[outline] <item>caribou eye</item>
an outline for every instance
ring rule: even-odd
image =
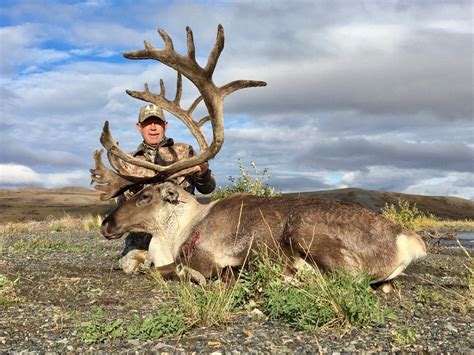
[[[138,205],[149,203],[150,203],[153,197],[153,194],[148,192],[144,193],[140,196],[140,197],[137,204]]]

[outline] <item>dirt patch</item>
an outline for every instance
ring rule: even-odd
[[[161,304],[163,294],[153,280],[145,275],[127,275],[116,269],[117,259],[122,249],[122,240],[107,241],[96,232],[67,231],[23,234],[11,234],[3,236],[0,272],[6,279],[0,311],[0,352],[17,351],[101,351],[114,352],[137,351],[177,351],[222,352],[231,350],[254,352],[378,351],[413,351],[468,352],[474,349],[472,341],[472,297],[468,281],[467,258],[459,249],[443,249],[412,266],[395,284],[397,290],[388,296],[377,290],[378,297],[396,314],[396,319],[388,319],[381,325],[360,329],[322,331],[318,333],[298,332],[280,323],[254,317],[251,313],[243,312],[227,325],[217,328],[193,328],[181,336],[148,341],[133,339],[107,339],[91,345],[83,341],[78,332],[81,324],[91,320],[100,308],[107,320],[119,319],[126,323],[131,321],[135,315],[146,316]],[[31,243],[35,238],[47,241],[37,247],[38,243]],[[36,245],[34,249],[28,249],[28,245]]]

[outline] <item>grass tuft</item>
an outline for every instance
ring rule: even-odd
[[[177,305],[186,318],[187,326],[213,326],[227,322],[238,312],[257,308],[263,312],[266,317],[286,323],[296,329],[315,331],[324,326],[348,325],[363,326],[384,322],[385,317],[390,316],[390,311],[383,308],[369,286],[370,280],[367,276],[340,271],[331,274],[323,275],[317,270],[298,273],[292,281],[284,277],[284,265],[268,259],[256,259],[252,261],[249,269],[242,270],[232,284],[227,284],[219,280],[213,281],[201,287],[187,282],[173,283],[172,286],[158,277],[157,282],[169,297],[177,294]]]
[[[24,298],[17,295],[15,289],[15,285],[18,280],[13,281],[9,280],[5,275],[0,274],[0,308],[7,307],[11,306],[17,303],[24,301]]]
[[[388,313],[380,304],[378,299],[370,289],[369,285],[371,280],[365,275],[352,273],[342,270],[324,275],[320,273],[318,269],[298,273],[293,281],[289,281],[283,277],[284,268],[281,264],[266,259],[256,261],[244,279],[246,283],[244,289],[252,290],[247,296],[247,300],[253,300],[270,319],[278,320],[288,324],[299,330],[316,330],[323,326],[348,324],[358,326],[364,326],[374,323],[383,322],[384,318]]]

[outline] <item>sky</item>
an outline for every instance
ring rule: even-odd
[[[99,138],[104,121],[109,119],[113,136],[124,150],[132,152],[142,140],[134,126],[142,101],[129,97],[124,90],[141,90],[146,82],[152,91],[159,92],[159,79],[164,78],[169,99],[174,97],[176,72],[155,60],[134,61],[123,58],[123,51],[142,49],[145,38],[159,49],[163,44],[156,30],[162,27],[173,39],[175,48],[184,54],[186,50],[186,25],[193,29],[198,62],[203,66],[214,43],[218,24],[222,24],[225,31],[225,46],[213,76],[217,86],[238,79],[264,80],[267,87],[242,90],[227,97],[224,104],[225,142],[219,154],[210,164],[219,186],[226,186],[229,176],[240,176],[238,158],[251,170],[250,162],[254,162],[259,170],[269,168],[269,184],[281,192],[312,191],[350,187],[426,195],[449,195],[474,200],[473,35],[473,9],[471,1],[196,1],[115,1],[111,0],[69,1],[2,1],[0,5],[1,90],[0,95],[0,188],[90,186],[89,168],[93,167],[92,152],[100,147]],[[168,114],[168,136],[197,147],[197,143],[180,121]],[[182,106],[187,107],[198,94],[190,82],[184,82]],[[206,115],[204,108],[200,107],[195,118]],[[210,137],[209,126],[204,131]]]

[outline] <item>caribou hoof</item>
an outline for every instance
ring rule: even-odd
[[[147,258],[148,251],[135,249],[136,250],[132,250],[119,260],[119,268],[123,270],[127,274],[131,274],[146,270],[150,268],[151,262],[148,262],[146,256]]]
[[[206,285],[207,282],[205,277],[198,271],[193,269],[186,266],[181,266],[177,272],[177,275],[181,278],[188,279],[188,280],[196,283],[202,286]]]

